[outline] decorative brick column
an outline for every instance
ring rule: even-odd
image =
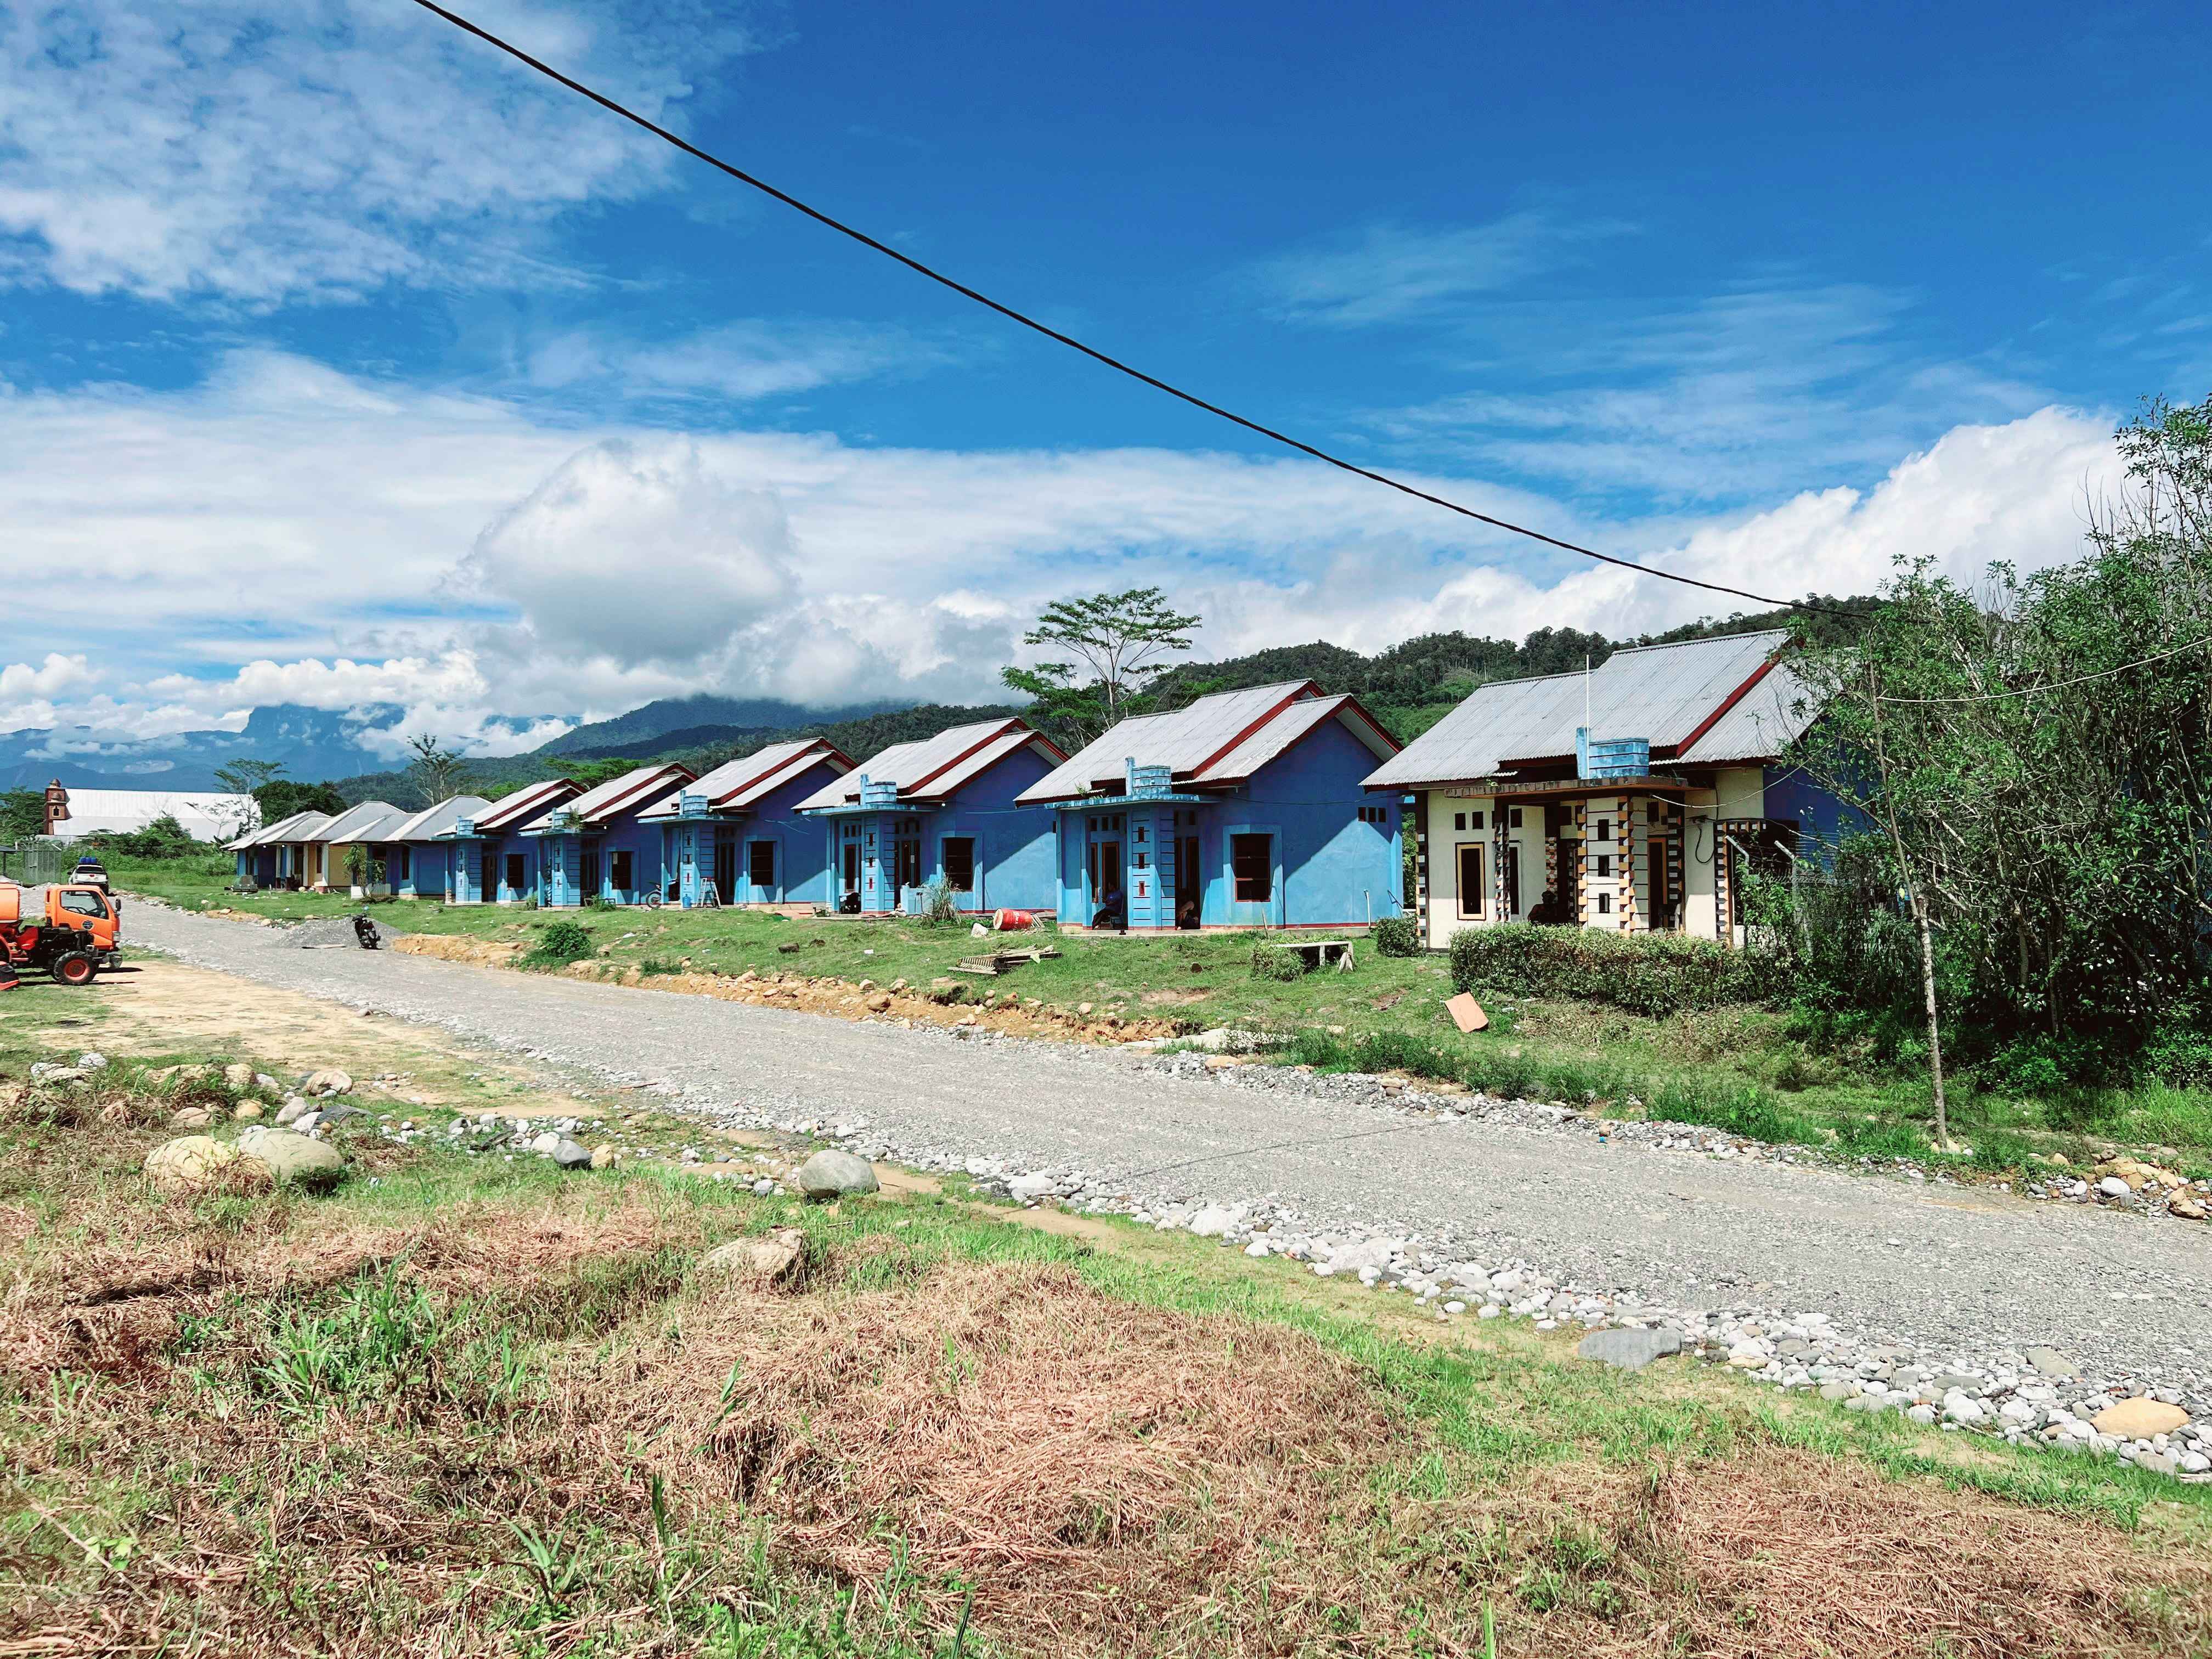
[[[1633,812],[1633,799],[1624,795],[1616,799],[1616,820],[1620,826],[1620,865],[1619,900],[1620,931],[1625,933],[1637,932],[1638,909],[1636,863],[1642,840]]]
[[[1493,798],[1492,815],[1492,883],[1494,900],[1493,921],[1506,922],[1512,920],[1508,895],[1505,863],[1508,843],[1508,810]]]

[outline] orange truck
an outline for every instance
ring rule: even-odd
[[[88,986],[101,970],[120,965],[121,903],[99,885],[64,884],[44,887],[42,901],[33,890],[10,882],[0,882],[0,988],[5,988],[23,968],[42,969],[65,986]]]

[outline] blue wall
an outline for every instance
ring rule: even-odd
[[[1796,819],[1805,842],[1819,843],[1819,848],[1807,848],[1808,855],[1818,857],[1820,848],[1832,848],[1844,835],[1863,832],[1869,827],[1862,815],[1814,781],[1800,767],[1771,765],[1764,768],[1765,815],[1770,819]]]
[[[944,874],[943,844],[947,838],[970,837],[975,841],[975,888],[957,897],[963,911],[979,912],[1000,908],[1051,909],[1056,902],[1055,807],[1016,805],[1014,798],[1045,776],[1050,766],[1026,747],[990,768],[939,808],[902,808],[872,813],[819,817],[813,826],[829,866],[824,873],[829,892],[842,896],[842,847],[852,838],[862,848],[862,896],[865,912],[879,915],[897,909],[900,897],[891,891],[894,824],[902,820],[915,819],[921,844],[921,874],[925,885]]]
[[[681,848],[686,837],[691,842],[696,883],[713,879],[717,840],[731,847],[735,878],[731,891],[719,895],[725,904],[830,903],[834,894],[828,839],[823,821],[800,817],[796,805],[841,775],[825,759],[769,793],[747,811],[729,816],[684,821],[671,830],[672,875],[680,865]],[[773,846],[775,882],[758,887],[750,883],[752,844],[765,842]],[[686,889],[684,903],[696,902],[693,889]]]
[[[1061,811],[1058,872],[1060,915],[1078,925],[1088,925],[1101,897],[1090,888],[1088,846],[1093,838],[1121,842],[1131,927],[1172,927],[1184,896],[1175,887],[1176,842],[1196,835],[1202,926],[1347,927],[1401,913],[1401,806],[1395,796],[1370,794],[1360,786],[1376,764],[1372,752],[1334,720],[1316,729],[1238,791],[1203,803],[1136,804],[1101,811],[1072,807]],[[1272,895],[1267,902],[1237,902],[1231,864],[1232,836],[1261,833],[1271,837]],[[1361,811],[1382,813],[1381,824],[1361,821]]]

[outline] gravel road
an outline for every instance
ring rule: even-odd
[[[1436,1124],[1242,1073],[1172,1078],[1135,1055],[1067,1046],[954,1039],[945,1033],[471,967],[402,954],[295,949],[276,931],[139,903],[131,907],[129,939],[190,963],[416,1022],[625,1082],[673,1085],[670,1103],[830,1120],[865,1115],[875,1137],[918,1164],[988,1156],[1022,1169],[1073,1164],[1152,1200],[1294,1205],[1314,1224],[1393,1228],[1472,1251],[1510,1251],[1596,1291],[1632,1292],[1683,1309],[1760,1306],[1822,1312],[1876,1339],[1960,1352],[2046,1342],[2072,1350],[2092,1370],[2198,1383],[2212,1371],[2212,1228],[1953,1187],[1676,1152],[1476,1119]]]

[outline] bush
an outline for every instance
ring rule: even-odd
[[[540,939],[523,960],[532,965],[558,966],[581,960],[594,954],[592,933],[578,921],[563,919],[544,924],[540,932]]]
[[[1250,970],[1254,978],[1285,982],[1293,981],[1300,978],[1305,970],[1301,953],[1279,949],[1263,934],[1255,939],[1251,951]]]
[[[1616,935],[1589,929],[1516,923],[1459,930],[1449,946],[1452,980],[1457,990],[1523,996],[1568,998],[1662,1018],[1686,1010],[1761,1000],[1779,990],[1776,959],[1763,953],[1734,950],[1713,942],[1664,934]]]
[[[925,884],[921,890],[926,919],[930,924],[941,926],[956,924],[962,921],[957,907],[957,894],[947,880],[939,876]]]
[[[1371,936],[1376,952],[1381,956],[1407,957],[1420,955],[1422,945],[1419,923],[1410,915],[1384,918],[1372,925]]]

